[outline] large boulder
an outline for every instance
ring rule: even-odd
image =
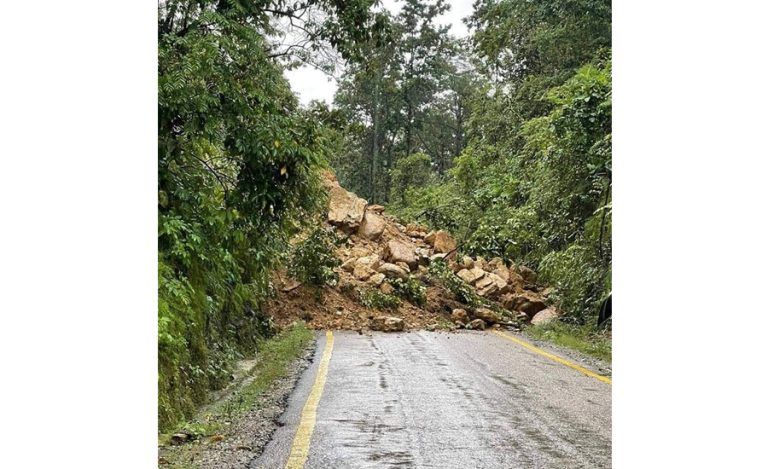
[[[329,186],[329,193],[328,222],[347,232],[354,232],[360,225],[364,217],[367,201],[340,187],[337,182]]]
[[[467,283],[472,284],[483,278],[487,273],[481,269],[477,267],[473,267],[472,269],[464,269],[460,270],[455,274]]]
[[[434,250],[438,253],[448,253],[455,250],[457,246],[457,244],[453,237],[447,232],[443,230],[440,230],[436,232],[435,231],[434,236],[431,240],[426,241],[433,246]]]
[[[405,323],[403,319],[395,317],[378,316],[373,319],[371,323],[371,329],[373,330],[387,332],[397,332],[405,330]]]
[[[490,324],[502,322],[503,320],[502,316],[498,313],[492,310],[487,308],[480,307],[475,309],[474,316],[479,319],[483,320],[485,323]]]
[[[522,293],[512,293],[503,296],[501,300],[503,306],[507,309],[526,313],[529,317],[533,317],[537,313],[547,308],[546,304],[542,298],[534,293],[526,291]]]
[[[370,240],[375,240],[379,238],[384,231],[386,224],[384,218],[377,214],[369,210],[366,210],[363,220],[358,229],[357,234],[362,238]]]
[[[536,313],[531,320],[531,324],[535,325],[539,325],[546,324],[553,321],[557,319],[558,315],[556,311],[552,308],[547,308]]]
[[[486,273],[486,275],[475,284],[479,295],[482,296],[491,298],[508,291],[507,282],[502,278],[494,273]]]
[[[388,241],[385,248],[384,257],[387,261],[392,263],[403,262],[413,268],[415,268],[418,262],[415,252],[416,247],[413,245],[399,240],[393,239]]]

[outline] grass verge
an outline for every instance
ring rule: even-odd
[[[277,380],[287,375],[290,364],[300,357],[313,338],[313,333],[304,322],[298,322],[272,338],[260,341],[257,346],[257,361],[239,382],[233,385],[234,390],[225,394],[221,399],[205,408],[192,420],[179,425],[173,431],[159,434],[158,441],[161,446],[168,445],[173,434],[181,432],[189,435],[194,439],[205,437],[217,437],[217,433],[221,430],[223,422],[228,422],[252,408],[258,397],[268,389]]]
[[[568,348],[575,350],[611,363],[612,355],[612,341],[609,334],[605,331],[596,329],[590,326],[581,326],[568,324],[558,321],[554,321],[547,324],[536,326],[531,326],[525,329],[526,334],[535,339],[544,340]]]

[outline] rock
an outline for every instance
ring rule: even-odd
[[[509,290],[506,281],[499,276],[493,273],[486,273],[484,277],[475,284],[476,287],[480,296],[489,297],[494,297],[501,293],[505,293]]]
[[[366,266],[375,271],[381,264],[381,260],[379,256],[375,254],[370,255],[358,258],[355,265],[357,266],[359,265]]]
[[[359,280],[364,281],[370,277],[376,272],[372,268],[367,265],[358,263],[355,266],[353,273],[354,277]]]
[[[474,261],[471,257],[467,256],[463,256],[459,264],[463,268],[468,270],[473,268],[474,266]]]
[[[471,321],[466,325],[466,329],[477,330],[483,330],[487,327],[486,326],[485,322],[481,319],[475,319]]]
[[[407,263],[401,262],[396,262],[396,264],[399,268],[400,267],[408,273],[410,273],[411,270]]]
[[[510,287],[510,291],[522,291],[524,286],[524,280],[521,275],[513,270],[508,269],[509,277],[507,280],[507,282]]]
[[[394,293],[394,288],[391,284],[387,282],[383,282],[379,287],[380,291],[385,294],[390,295]]]
[[[302,285],[302,283],[294,279],[288,279],[283,282],[283,286],[281,287],[281,291],[284,292],[289,292],[297,288]]]
[[[415,248],[412,244],[397,240],[391,240],[387,242],[384,255],[385,259],[392,263],[403,262],[407,264],[411,267],[415,267],[417,265],[417,261],[415,253]]]
[[[475,260],[474,263],[475,267],[479,268],[483,270],[487,270],[486,263],[486,262],[483,257],[478,256]]]
[[[472,284],[483,278],[487,274],[483,270],[477,267],[473,267],[472,269],[464,269],[460,270],[455,274],[467,283]]]
[[[523,312],[527,314],[531,317],[537,313],[547,308],[546,303],[537,294],[530,292],[524,292],[522,293],[504,295],[501,300],[503,306],[506,309]]]
[[[190,435],[186,433],[177,433],[172,435],[171,440],[170,440],[173,445],[180,445],[185,443],[190,440]]]
[[[395,264],[389,263],[383,263],[378,268],[378,272],[383,274],[388,277],[399,278],[404,279],[408,277],[408,273],[401,267]]]
[[[525,266],[521,265],[519,268],[519,272],[523,279],[528,283],[532,284],[536,283],[537,278],[537,274],[531,269]]]
[[[405,330],[405,323],[403,319],[395,317],[390,317],[380,316],[374,318],[372,322],[371,329],[373,330],[387,332],[397,332]]]
[[[332,172],[326,171],[323,175],[323,182],[329,192],[330,196],[328,210],[328,222],[348,232],[352,232],[357,229],[364,217],[367,201],[358,197],[354,194],[340,187],[335,177]]]
[[[433,246],[436,252],[441,253],[447,253],[451,252],[455,250],[457,246],[456,242],[451,235],[447,232],[443,230],[438,230],[435,234],[432,242],[426,241]]]
[[[500,257],[495,257],[488,261],[486,267],[491,270],[495,269],[502,266],[506,267],[503,261]]]
[[[415,253],[419,265],[428,265],[431,261],[431,254],[430,250],[423,248],[416,248]]]
[[[380,259],[378,255],[373,254],[373,255],[361,257],[357,259],[353,271],[353,275],[359,280],[365,281],[375,273],[380,264]]]
[[[531,320],[531,324],[535,325],[539,325],[546,324],[555,320],[558,316],[557,312],[552,308],[547,308],[536,313]]]
[[[374,286],[378,286],[382,284],[382,282],[386,279],[385,274],[381,273],[375,273],[369,277],[368,282]]]
[[[368,210],[365,214],[363,219],[357,231],[358,236],[365,239],[372,240],[378,239],[382,234],[386,225],[385,220],[379,215]]]
[[[502,322],[503,320],[502,316],[498,313],[490,309],[481,307],[482,308],[476,308],[474,314],[475,317],[482,320],[486,323],[490,324]]]
[[[413,223],[409,223],[406,227],[406,231],[410,231],[417,232],[426,233],[426,228],[420,225]]]
[[[487,264],[490,269],[490,271],[498,276],[504,280],[504,282],[509,282],[510,278],[510,272],[506,265],[502,262],[500,258],[495,258]]]
[[[344,271],[351,272],[354,270],[355,265],[357,261],[357,258],[353,257],[348,259],[342,263],[341,267]]]
[[[460,323],[463,325],[469,322],[470,320],[469,316],[465,309],[457,308],[452,311],[451,316],[451,320],[455,323]]]
[[[384,212],[385,208],[384,206],[376,204],[372,204],[374,205],[368,205],[367,210],[375,213],[380,214]]]

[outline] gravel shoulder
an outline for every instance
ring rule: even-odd
[[[561,356],[598,373],[610,377],[612,374],[612,364],[603,360],[563,346],[558,345],[548,341],[532,337],[523,331],[522,333],[508,332],[509,334],[513,334],[530,343],[542,349]]]
[[[178,469],[243,469],[261,453],[279,426],[279,418],[285,410],[289,397],[302,373],[315,360],[316,339],[312,339],[300,357],[289,364],[285,375],[274,380],[268,389],[258,395],[253,405],[246,411],[234,417],[227,417],[226,413],[217,415],[207,414],[206,410],[202,410],[198,419],[203,425],[218,428],[214,434],[201,437],[189,443],[177,446],[169,445],[159,447],[159,468]],[[218,406],[237,405],[237,393],[229,389],[214,405]],[[244,380],[238,387],[246,386],[249,380]]]

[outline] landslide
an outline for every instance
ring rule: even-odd
[[[487,260],[480,257],[459,256],[457,243],[450,233],[443,230],[429,232],[422,226],[411,224],[404,226],[386,212],[383,206],[372,204],[341,187],[331,170],[323,173],[323,184],[329,195],[327,211],[323,219],[323,228],[334,233],[340,241],[333,251],[340,264],[335,269],[339,282],[319,288],[303,284],[289,275],[285,269],[274,273],[276,296],[268,305],[266,311],[278,327],[285,327],[297,320],[303,320],[313,329],[330,329],[399,331],[417,329],[438,330],[479,329],[504,327],[518,329],[529,323],[539,324],[554,320],[561,313],[547,302],[548,289],[538,284],[536,273],[527,267],[505,262],[499,258]]]

